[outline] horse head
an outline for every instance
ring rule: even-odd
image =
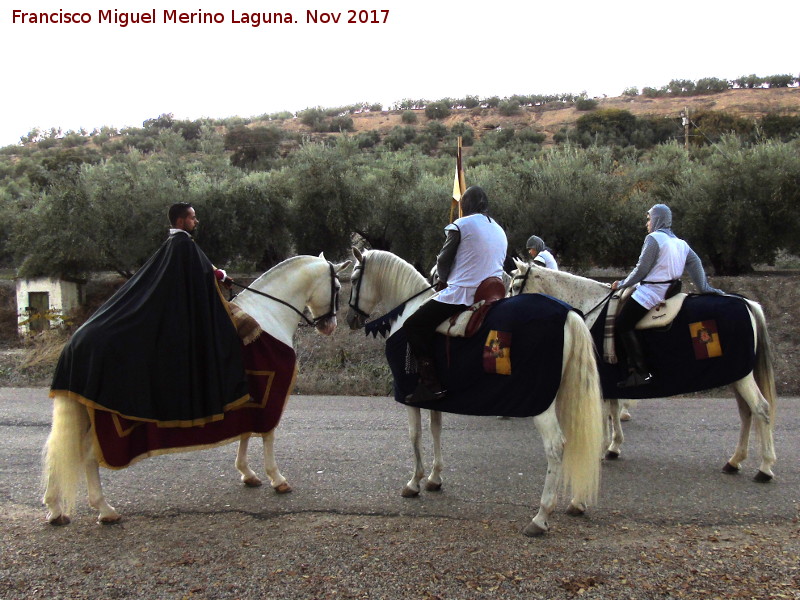
[[[410,264],[392,253],[378,250],[364,250],[363,252],[353,247],[352,252],[356,262],[351,277],[351,289],[346,320],[351,329],[358,329],[363,327],[370,314],[380,302],[388,309],[393,309],[411,297],[430,288],[425,278]]]
[[[349,260],[342,263],[335,264],[326,260],[322,252],[318,258],[322,260],[311,262],[308,267],[311,284],[309,286],[308,297],[305,304],[310,311],[314,325],[318,332],[325,335],[332,335],[337,327],[337,317],[339,294],[341,285],[337,275],[352,264]]]

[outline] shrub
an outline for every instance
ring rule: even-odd
[[[582,97],[575,102],[575,106],[578,111],[588,111],[593,110],[597,108],[598,104],[597,100],[589,98]]]
[[[520,111],[520,107],[518,103],[510,101],[502,101],[498,106],[498,111],[501,115],[506,116],[512,116],[518,114]]]
[[[383,142],[384,144],[394,151],[400,150],[402,148],[408,143],[412,142],[416,136],[416,130],[411,126],[396,126],[384,137]]]
[[[443,101],[438,101],[428,105],[425,109],[425,114],[428,119],[440,119],[445,118],[450,115],[451,110],[449,105]]]
[[[410,110],[405,110],[401,115],[401,119],[402,123],[407,124],[412,124],[417,123],[418,119],[417,114]]]

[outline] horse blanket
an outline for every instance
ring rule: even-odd
[[[559,300],[540,294],[526,294],[500,300],[493,305],[477,333],[468,338],[448,338],[437,334],[436,359],[439,376],[448,391],[447,398],[429,406],[435,410],[466,415],[491,415],[515,417],[536,416],[545,411],[554,400],[560,384],[563,348],[563,330],[570,307]],[[404,330],[401,328],[388,338],[385,351],[394,380],[394,399],[403,404],[405,397],[415,389],[418,379],[414,362],[410,355]]]
[[[747,305],[742,297],[707,294],[687,296],[681,310],[671,324],[664,328],[638,330],[647,363],[654,376],[653,382],[644,386],[619,389],[616,384],[627,376],[627,361],[621,354],[617,364],[609,364],[598,358],[598,365],[604,398],[633,399],[665,397],[708,389],[729,384],[745,376],[753,370],[755,364],[754,335]],[[601,314],[591,331],[597,348],[603,348],[605,315]],[[615,347],[621,353],[624,347],[618,339]]]
[[[170,236],[153,256],[75,332],[61,354],[51,385],[51,397],[57,390],[88,406],[112,412],[127,419],[157,422],[164,426],[190,426],[220,419],[225,411],[249,400],[240,341],[230,314],[217,286],[211,262],[187,234],[177,233]]]
[[[94,425],[96,454],[102,466],[115,469],[123,468],[145,457],[213,446],[229,442],[245,433],[262,435],[277,427],[289,395],[293,388],[297,370],[295,350],[262,331],[257,339],[241,348],[249,385],[248,401],[226,410],[218,419],[190,427],[175,426],[169,427],[157,422],[129,419],[117,413],[88,407]]]

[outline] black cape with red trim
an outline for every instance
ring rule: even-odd
[[[62,352],[51,385],[51,397],[56,391],[66,392],[75,399],[93,407],[116,413],[131,419],[154,421],[169,426],[190,426],[222,418],[223,411],[249,399],[240,341],[216,283],[211,262],[187,234],[180,232],[170,236],[144,266],[76,331]]]

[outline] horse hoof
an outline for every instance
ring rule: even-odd
[[[625,422],[630,421],[632,418],[631,414],[625,409],[623,409],[620,414],[620,421]]]
[[[70,524],[70,518],[62,514],[57,517],[51,518],[48,519],[49,524],[56,526],[64,526]]]
[[[761,483],[765,483],[770,482],[773,478],[773,476],[764,472],[759,470],[753,479],[756,482]]]
[[[274,486],[274,491],[278,494],[285,494],[289,493],[293,491],[291,487],[288,483],[285,482],[275,487]]]
[[[619,459],[620,455],[620,453],[619,452],[611,451],[607,451],[605,455],[606,460],[615,460]]]
[[[538,537],[543,535],[548,531],[533,522],[531,522],[524,528],[523,532],[525,536],[532,537]]]
[[[728,474],[738,474],[740,469],[736,467],[727,462],[722,469],[722,472]]]
[[[246,487],[254,488],[262,486],[262,481],[258,477],[254,476],[242,480]]]
[[[572,516],[581,516],[585,514],[585,508],[578,507],[571,503],[566,510],[566,514]]]
[[[425,485],[425,490],[430,492],[434,492],[441,491],[442,487],[442,483],[436,483],[428,481]]]
[[[406,486],[407,487],[404,487],[401,493],[401,496],[405,498],[414,498],[418,496],[419,496],[419,491]]]
[[[98,518],[98,524],[105,525],[111,525],[120,523],[122,519],[120,515],[114,515],[112,516],[107,516]]]

